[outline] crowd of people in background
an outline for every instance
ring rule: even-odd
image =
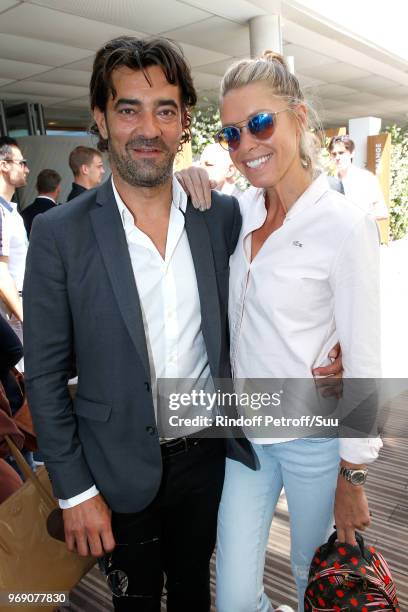
[[[36,216],[57,206],[61,191],[62,176],[53,169],[42,169],[37,177],[36,184],[38,195],[33,202],[21,210],[15,201],[16,189],[26,187],[29,171],[29,161],[25,159],[16,139],[4,135],[0,140],[0,313],[7,321],[23,343],[22,323],[23,319],[22,303],[22,292],[28,243],[32,224]],[[91,147],[77,146],[72,150],[68,162],[74,176],[71,191],[68,196],[67,201],[96,186],[102,181],[104,170],[102,156],[99,151]],[[22,358],[17,367],[23,371],[24,367]]]
[[[15,375],[14,367],[20,373],[24,373],[23,342],[23,320],[22,293],[28,244],[34,217],[58,206],[60,200],[62,177],[56,170],[46,168],[40,171],[37,177],[36,184],[38,195],[32,203],[21,210],[15,200],[16,189],[26,187],[29,171],[29,162],[25,159],[16,139],[4,135],[0,140],[0,376],[0,380],[12,414],[7,416],[1,411],[3,431],[7,424],[8,432],[14,432],[15,426],[8,420],[21,406],[24,396]],[[87,190],[95,187],[101,182],[104,172],[102,157],[98,150],[89,147],[79,146],[74,148],[69,157],[69,165],[74,176],[74,181],[67,201]],[[10,492],[10,487],[22,482],[10,476],[10,470],[2,462],[0,466],[2,490]],[[23,454],[31,467],[35,469],[33,454],[27,450],[23,450]],[[12,459],[8,458],[12,466],[18,470]],[[3,443],[3,454],[7,451]]]

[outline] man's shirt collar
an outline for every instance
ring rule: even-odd
[[[180,210],[184,215],[187,207],[187,195],[176,178],[173,175],[172,182],[172,205],[176,208]],[[112,187],[115,198],[120,214],[123,223],[125,224],[125,220],[127,215],[131,214],[118,192],[114,182],[113,176],[111,177]]]
[[[49,200],[55,204],[56,204],[56,201],[52,198],[49,196],[40,194],[36,197],[44,199],[48,199]]]
[[[1,196],[0,197],[0,205],[2,205],[8,212],[12,212],[14,209],[12,205],[13,204],[9,202]]]

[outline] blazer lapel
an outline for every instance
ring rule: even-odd
[[[211,242],[206,222],[203,213],[197,210],[188,201],[185,217],[185,226],[195,269],[201,307],[202,329],[211,370],[214,378],[218,376],[221,350],[221,330],[220,309],[217,282]]]
[[[110,179],[97,190],[96,199],[96,206],[91,211],[90,215],[97,242],[123,319],[136,348],[147,375],[150,380],[150,369],[142,313],[125,235],[111,185]]]

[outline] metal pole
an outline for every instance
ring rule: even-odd
[[[42,135],[46,135],[46,131],[45,120],[43,105],[39,103],[37,103],[36,105],[35,103],[38,125],[39,133]]]
[[[0,135],[3,136],[7,136],[8,134],[7,124],[6,117],[4,102],[0,99]]]

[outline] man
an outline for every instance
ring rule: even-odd
[[[43,169],[38,175],[36,185],[38,195],[34,202],[24,209],[21,214],[22,215],[28,238],[30,237],[32,222],[37,214],[41,214],[55,207],[61,192],[61,184],[62,178],[55,170],[49,169]]]
[[[0,138],[0,314],[6,317],[21,341],[22,341],[22,327],[23,313],[21,303],[21,298],[27,249],[27,237],[22,218],[18,212],[16,203],[12,201],[16,188],[26,186],[29,169],[15,139],[5,136]],[[24,367],[20,361],[19,368]]]
[[[229,153],[218,144],[212,143],[206,145],[203,150],[200,157],[200,166],[206,170],[213,187],[224,194],[231,195],[236,197],[240,195],[241,191],[236,185],[237,173],[236,169],[231,160]]]
[[[69,160],[69,164],[74,176],[74,180],[71,191],[68,196],[67,201],[71,200],[87,190],[98,186],[101,182],[105,171],[101,154],[99,151],[90,147],[78,146],[70,153]]]
[[[332,160],[337,171],[337,178],[339,182],[330,181],[331,187],[345,194],[347,198],[365,210],[376,219],[379,220],[388,218],[388,212],[378,179],[374,174],[364,169],[359,168],[352,164],[353,160],[355,147],[354,141],[348,135],[332,137],[328,149]]]
[[[25,286],[26,385],[41,449],[63,512],[67,547],[82,554],[106,555],[104,562],[116,610],[159,611],[165,572],[168,612],[207,612],[210,608],[209,561],[215,545],[216,517],[223,482],[225,454],[224,441],[196,433],[198,437],[173,435],[160,440],[157,423],[164,418],[156,391],[159,379],[200,380],[211,386],[213,378],[230,378],[227,315],[229,257],[235,247],[241,223],[237,200],[214,193],[212,210],[204,215],[194,209],[172,174],[173,161],[180,144],[189,140],[190,111],[197,99],[190,72],[179,48],[168,40],[122,37],[109,42],[96,55],[90,87],[91,102],[100,149],[109,151],[112,179],[65,207],[58,207],[35,220],[31,235]],[[247,442],[231,440],[228,453],[255,467]],[[79,379],[73,407],[67,388],[74,348]]]

